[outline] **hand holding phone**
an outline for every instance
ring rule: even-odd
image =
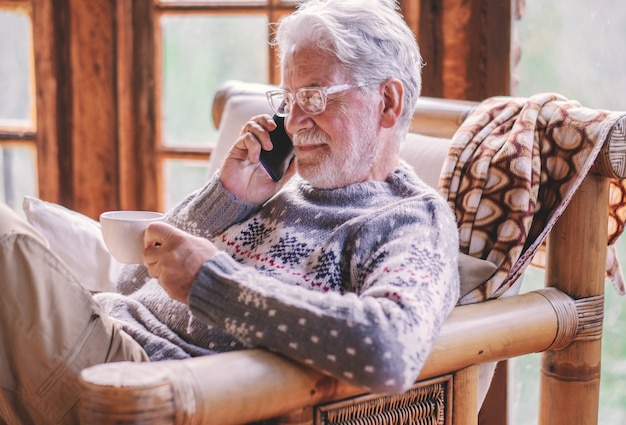
[[[272,179],[276,182],[282,179],[294,156],[293,144],[284,127],[284,118],[274,115],[273,119],[277,125],[276,129],[269,133],[274,148],[270,151],[262,149],[260,156],[260,161]]]

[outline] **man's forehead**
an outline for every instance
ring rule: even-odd
[[[330,53],[314,47],[307,46],[291,50],[283,58],[282,72],[283,78],[282,83],[283,87],[298,86],[307,86],[324,85],[343,80],[345,75],[340,63],[336,57]]]

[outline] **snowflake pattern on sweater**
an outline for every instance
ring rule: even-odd
[[[440,195],[420,180],[404,163],[383,182],[365,182],[338,189],[317,189],[296,177],[262,207],[242,203],[224,190],[216,176],[205,188],[191,195],[168,215],[170,223],[193,234],[211,239],[221,251],[205,264],[196,278],[189,299],[189,307],[193,314],[189,328],[181,326],[190,313],[183,304],[168,310],[168,317],[159,317],[164,301],[162,296],[154,297],[159,285],[146,285],[145,269],[138,267],[127,269],[119,284],[120,292],[137,301],[175,333],[175,337],[165,339],[167,344],[180,345],[179,341],[216,351],[252,347],[262,347],[282,354],[334,377],[375,392],[397,392],[408,388],[419,374],[443,323],[458,299],[458,233],[452,212]],[[142,344],[152,359],[158,359],[165,348],[163,338],[153,346],[147,341],[151,326],[119,313],[124,310],[123,296],[112,302],[105,296],[104,304],[124,323],[124,327],[132,336],[142,335]],[[191,356],[199,353],[182,347]],[[222,338],[219,345],[212,340]]]

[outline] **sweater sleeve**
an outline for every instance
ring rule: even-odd
[[[167,222],[185,231],[194,235],[208,238],[222,231],[230,225],[244,219],[251,214],[258,210],[260,206],[246,203],[240,200],[224,188],[219,180],[219,175],[217,172],[204,187],[190,194],[165,215]],[[150,278],[146,268],[140,264],[125,265],[120,272],[116,284],[116,292],[127,295],[141,288]]]
[[[229,226],[244,219],[259,209],[260,205],[249,204],[240,200],[224,188],[219,180],[219,176],[217,172],[203,188],[190,194],[167,214],[167,221],[177,227],[197,236],[209,238],[222,231]]]
[[[456,303],[459,291],[457,230],[453,216],[443,200],[431,197],[390,207],[375,217],[370,217],[356,233],[355,251],[350,255],[352,292],[317,292],[298,286],[285,284],[250,267],[242,266],[225,253],[219,253],[207,261],[197,276],[189,297],[189,304],[194,314],[203,321],[222,328],[251,346],[263,347],[282,354],[336,378],[375,392],[400,392],[410,387],[418,375],[439,333],[440,327]]]

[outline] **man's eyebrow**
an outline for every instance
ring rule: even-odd
[[[312,82],[301,86],[300,86],[293,91],[295,91],[301,88],[314,87],[324,87],[328,85],[320,82]],[[290,90],[286,88],[287,87],[281,85],[279,88],[283,90],[290,91]]]

